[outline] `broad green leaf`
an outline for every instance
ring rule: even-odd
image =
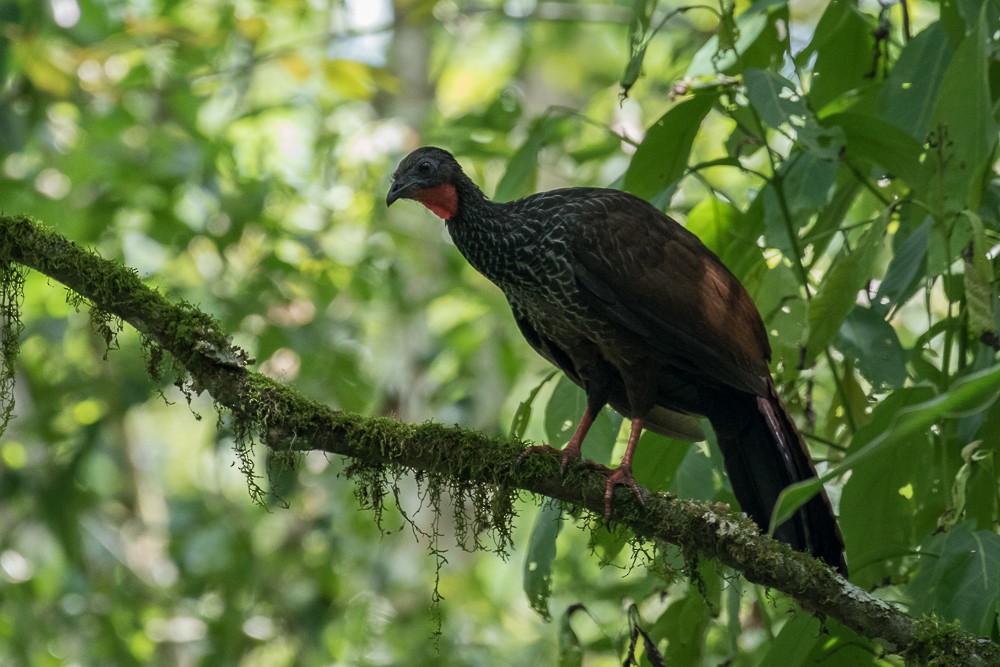
[[[836,179],[833,192],[829,198],[829,203],[821,208],[817,213],[815,221],[802,236],[804,243],[812,244],[814,255],[818,257],[822,255],[829,244],[838,232],[851,206],[857,198],[861,185],[853,172],[841,166]]]
[[[803,53],[796,56],[798,62],[803,63],[815,54],[816,58],[813,65],[808,95],[811,107],[818,110],[845,93],[870,82],[873,64],[872,55],[873,51],[872,24],[857,10],[856,3],[848,0],[833,0],[827,7],[815,30],[813,41]]]
[[[686,228],[700,238],[703,243],[725,261],[723,254],[723,248],[732,240],[733,228],[738,212],[733,205],[711,195],[698,201],[688,213],[685,223]]]
[[[967,26],[971,27],[975,26],[978,20],[984,20],[986,26],[996,26],[1000,25],[1000,0],[955,0],[955,4],[961,17]]]
[[[990,48],[984,11],[976,27],[960,44],[946,70],[938,90],[930,122],[929,145],[924,166],[922,187],[917,188],[921,198],[941,216],[967,208],[976,210],[981,200],[985,174],[992,161],[997,142],[997,126],[993,116],[989,71]]]
[[[531,391],[526,399],[519,403],[512,420],[510,433],[512,438],[519,440],[523,439],[527,427],[532,413],[532,406],[540,391],[557,373],[557,371],[552,371],[543,378]]]
[[[900,128],[922,143],[926,140],[937,91],[952,57],[952,49],[941,23],[934,23],[925,30],[913,38],[903,49],[884,86],[881,102],[881,119]]]
[[[525,141],[510,159],[506,171],[497,186],[495,196],[497,201],[508,201],[531,194],[535,191],[536,185],[539,152],[556,138],[558,126],[563,121],[559,116],[545,115],[535,120]]]
[[[810,655],[801,663],[803,667],[823,665],[823,667],[889,667],[894,663],[882,657],[883,649],[875,642],[858,634],[833,619],[826,619],[821,621],[813,642]],[[795,616],[807,616],[802,611]],[[771,663],[775,667],[781,663]]]
[[[793,217],[798,217],[804,213],[811,213],[826,205],[831,196],[838,168],[838,161],[819,157],[811,153],[797,153],[783,163],[780,171],[782,185],[788,207]]]
[[[783,0],[769,0],[764,2],[755,2],[744,12],[735,18],[735,41],[729,49],[734,33],[731,19],[724,18],[720,27],[720,35],[713,35],[692,58],[685,74],[685,78],[695,79],[705,77],[714,77],[718,74],[737,75],[749,67],[767,68],[780,61],[784,50],[784,43],[778,24],[786,25],[788,16],[787,3]]]
[[[657,491],[669,489],[680,465],[691,447],[691,443],[680,441],[647,431],[642,434],[635,453],[634,466],[635,478],[639,483],[653,491]]]
[[[680,497],[696,500],[712,500],[716,494],[715,480],[712,460],[707,456],[703,445],[689,445],[668,491]]]
[[[852,311],[839,330],[834,345],[847,358],[853,360],[857,368],[872,385],[874,391],[878,392],[890,387],[901,387],[907,378],[906,361],[907,356],[902,348],[895,330],[884,320],[880,314],[871,309],[857,306]]]
[[[783,128],[794,135],[797,140],[805,150],[820,158],[836,160],[844,143],[843,131],[836,127],[824,127],[819,124],[807,105],[801,93],[793,83],[774,71],[754,69],[748,69],[744,75],[744,82],[748,99],[766,124],[774,128]]]
[[[717,98],[715,93],[701,93],[677,104],[659,119],[647,132],[645,137],[633,156],[624,179],[624,189],[640,197],[649,200],[673,185],[685,174],[692,145],[703,120]]]
[[[928,244],[932,222],[929,218],[908,234],[897,232],[893,240],[894,254],[884,278],[880,284],[872,307],[881,312],[890,312],[909,299],[922,279],[927,260]]]
[[[948,621],[957,619],[966,630],[976,635],[989,636],[994,632],[1000,607],[1000,536],[991,530],[973,531],[969,523],[960,525],[949,531],[931,536],[921,546],[921,567],[908,589],[912,599],[912,613],[919,615],[933,613]]]
[[[685,226],[699,237],[722,261],[732,271],[742,278],[746,278],[746,271],[756,262],[763,263],[761,251],[745,216],[733,205],[714,197],[706,197],[698,202],[688,213]]]
[[[556,541],[561,530],[563,521],[561,509],[556,501],[547,500],[542,505],[533,525],[524,561],[522,583],[523,589],[528,599],[530,607],[548,621],[551,617],[549,610],[549,599],[551,594],[552,574],[552,565],[556,555]]]
[[[846,139],[845,150],[847,157],[882,166],[892,176],[900,177],[912,188],[920,184],[920,157],[923,151],[921,143],[896,126],[866,114],[846,112],[832,115],[822,119],[822,124],[840,127]]]
[[[558,447],[567,442],[578,425],[586,407],[585,393],[562,374],[545,408],[544,424],[549,443],[554,447]],[[608,409],[604,409],[596,416],[588,434],[584,441],[582,453],[584,458],[604,464],[609,462],[621,422],[621,417]]]
[[[890,449],[900,444],[904,444],[924,433],[933,425],[942,420],[977,413],[989,407],[1000,394],[1000,366],[996,366],[967,376],[954,383],[949,390],[927,401],[910,406],[895,413],[891,427],[881,432],[835,467],[817,479],[792,485],[783,491],[772,514],[772,525],[778,525],[791,517],[795,510],[818,491],[823,482],[828,481],[858,467],[872,458],[885,457]]]
[[[721,580],[717,567],[708,563],[699,565],[698,572],[702,585],[701,590],[691,586],[683,597],[673,602],[653,624],[650,628],[650,634],[654,639],[667,638],[667,646],[663,657],[666,665],[703,665],[705,648],[705,634],[708,630],[713,614],[712,610],[717,609],[721,598]]]
[[[809,302],[809,335],[807,341],[807,359],[811,361],[827,346],[855,305],[858,293],[871,277],[872,268],[882,249],[887,222],[883,215],[864,235],[852,252],[842,251],[822,281],[816,294]]]
[[[996,319],[994,315],[993,268],[987,256],[989,249],[982,221],[978,216],[969,211],[965,211],[962,216],[969,224],[973,240],[963,253],[965,268],[963,275],[969,329],[976,339],[997,340],[997,330]]]
[[[792,615],[769,646],[758,667],[796,667],[813,664],[810,659],[814,648],[822,634],[820,621],[811,615],[803,613],[798,613]]]
[[[611,524],[603,522],[590,529],[590,545],[602,565],[612,563],[631,538],[631,534],[619,526],[614,530],[610,529]]]

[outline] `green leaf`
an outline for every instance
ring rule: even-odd
[[[872,307],[883,314],[895,309],[909,299],[922,279],[926,264],[929,238],[932,222],[929,218],[908,234],[897,232],[893,241],[895,251],[884,279],[881,282]]]
[[[733,205],[714,196],[709,196],[698,201],[688,213],[685,223],[686,228],[700,238],[703,243],[724,260],[724,247],[733,240],[733,227],[739,212]]]
[[[902,51],[885,84],[881,98],[881,119],[900,128],[922,143],[926,140],[937,92],[952,57],[952,49],[941,23],[934,23],[909,42]]]
[[[582,667],[584,652],[582,645],[571,624],[571,620],[574,613],[587,609],[581,604],[574,604],[569,607],[561,617],[558,638],[559,655],[558,662],[558,667]]]
[[[858,293],[870,278],[874,264],[882,250],[887,222],[884,216],[868,230],[852,252],[842,251],[824,278],[816,294],[809,303],[809,335],[807,341],[807,364],[811,362],[829,344],[856,303]]]
[[[701,123],[717,98],[716,93],[700,93],[675,105],[648,130],[644,139],[634,154],[624,178],[624,189],[649,201],[674,184],[686,173],[688,160],[693,142],[699,131]]]
[[[706,647],[705,636],[712,618],[712,609],[717,608],[721,597],[721,579],[718,568],[710,564],[701,563],[697,570],[703,589],[691,586],[685,595],[671,604],[650,629],[650,633],[654,638],[667,637],[668,641],[663,657],[665,665],[697,665],[704,664]]]
[[[872,385],[873,391],[882,391],[889,387],[901,387],[907,378],[906,363],[907,354],[903,350],[895,330],[874,310],[858,306],[853,309],[841,328],[833,345],[847,358],[855,362],[858,369]]]
[[[986,339],[994,342],[997,338],[997,329],[994,311],[993,272],[991,263],[987,256],[989,249],[982,221],[978,216],[969,211],[964,211],[963,218],[969,222],[972,235],[972,241],[963,254],[965,268],[963,276],[969,330],[978,339]]]
[[[925,402],[910,406],[896,413],[891,426],[825,474],[818,478],[790,486],[783,491],[772,514],[772,525],[779,525],[788,519],[804,502],[817,493],[823,482],[844,474],[871,458],[886,455],[887,450],[918,436],[941,420],[977,413],[989,407],[1000,394],[1000,364],[983,371],[971,374],[954,383],[951,389]]]
[[[909,588],[913,602],[911,612],[918,615],[933,613],[947,620],[958,620],[967,631],[977,635],[990,636],[995,630],[1000,599],[1000,536],[991,530],[972,531],[970,522],[947,532],[931,536],[921,546],[921,552],[926,555],[921,561],[921,567]]]
[[[583,391],[564,375],[562,375],[545,408],[544,425],[548,440],[554,447],[567,442],[576,428],[586,408],[586,397]],[[615,413],[614,418],[606,408],[595,419],[584,441],[582,453],[584,458],[604,464],[609,462],[621,423],[621,417]]]
[[[814,32],[812,44],[795,57],[798,62],[804,64],[815,54],[816,58],[812,66],[811,81],[808,95],[812,108],[819,110],[846,92],[868,84],[873,65],[872,56],[874,43],[871,22],[862,17],[854,3],[847,0],[833,0],[827,7]]]
[[[549,610],[549,600],[551,593],[552,565],[557,553],[556,541],[563,525],[562,511],[557,501],[547,500],[542,505],[533,525],[525,557],[523,569],[522,585],[531,608],[547,620],[551,618]]]
[[[551,371],[532,389],[528,396],[524,401],[520,402],[513,417],[510,431],[511,437],[518,440],[522,440],[531,417],[533,404],[543,386],[551,380],[556,375],[558,371]]]
[[[628,37],[630,57],[620,81],[623,96],[627,96],[629,91],[638,79],[640,75],[643,62],[649,41],[650,18],[657,5],[656,0],[635,0],[633,4],[633,19],[630,23]]]
[[[853,581],[862,586],[881,585],[888,579],[897,575],[900,559],[912,551],[916,535],[923,532],[915,517],[929,507],[943,506],[944,500],[934,458],[935,453],[928,434],[923,437],[913,437],[902,447],[884,450],[853,470],[841,492],[839,519]],[[855,432],[849,452],[858,451],[891,429],[900,411],[933,399],[934,393],[930,386],[899,389],[876,404],[867,423]]]
[[[784,42],[778,24],[786,25],[788,18],[787,4],[784,0],[772,1],[755,2],[744,12],[735,18],[735,42],[733,42],[734,29],[730,18],[723,18],[720,25],[720,35],[713,35],[692,58],[684,78],[693,79],[714,77],[718,74],[737,75],[749,67],[767,68],[780,61],[784,50]]]
[[[921,177],[920,159],[923,149],[921,143],[896,126],[866,114],[846,112],[832,115],[821,120],[824,125],[840,127],[846,139],[845,152],[848,158],[879,165],[888,171],[889,175],[900,177],[913,188],[919,185]]]
[[[744,75],[744,81],[747,97],[764,122],[773,128],[782,128],[793,134],[805,150],[821,158],[834,160],[838,158],[841,149],[844,144],[843,132],[837,127],[822,127],[807,106],[805,100],[795,85],[776,72],[749,68]]]
[[[790,212],[795,218],[804,213],[812,213],[828,203],[832,192],[838,166],[835,160],[822,158],[810,153],[797,153],[782,164],[781,171],[782,186]]]
[[[636,449],[633,466],[635,478],[639,483],[653,491],[665,490],[669,489],[680,466],[690,448],[690,443],[680,441],[651,432],[644,432]]]
[[[989,169],[997,143],[997,125],[993,115],[989,70],[990,53],[985,7],[974,31],[962,41],[943,76],[930,121],[929,146],[923,172],[924,182],[917,190],[932,209],[942,216],[966,209],[976,210],[981,201],[985,175]]]
[[[524,142],[511,158],[504,174],[497,186],[495,197],[498,201],[508,201],[531,194],[536,190],[538,156],[541,150],[552,142],[558,133],[556,131],[562,119],[556,116],[547,115],[535,120]]]
[[[796,667],[811,664],[809,659],[818,640],[822,633],[820,621],[809,614],[799,613],[792,615],[768,647],[759,667]]]

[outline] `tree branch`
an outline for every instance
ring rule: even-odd
[[[278,451],[320,450],[355,458],[359,466],[395,466],[443,478],[462,488],[492,489],[482,498],[513,497],[520,489],[546,496],[602,516],[604,475],[581,467],[561,477],[557,456],[533,455],[521,465],[515,465],[524,443],[489,437],[470,430],[431,423],[417,425],[339,412],[305,398],[290,388],[246,369],[246,355],[233,348],[212,318],[186,303],[173,303],[142,283],[136,272],[83,249],[53,231],[24,217],[0,217],[0,271],[13,272],[12,262],[28,267],[59,281],[103,311],[121,318],[171,355],[189,373],[195,390],[207,390],[217,403],[233,411],[236,421],[253,424],[268,446]],[[1000,646],[929,619],[917,620],[845,580],[811,557],[761,534],[750,520],[725,506],[688,501],[659,494],[647,495],[642,507],[627,490],[619,489],[614,520],[641,537],[679,545],[688,558],[712,558],[741,572],[747,580],[786,593],[808,611],[833,618],[864,636],[881,640],[917,663],[947,658],[966,665],[1000,664]],[[506,540],[510,526],[492,525]]]

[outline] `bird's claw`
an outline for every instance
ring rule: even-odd
[[[640,488],[633,478],[630,467],[621,466],[608,472],[606,482],[604,502],[605,506],[604,518],[610,520],[612,512],[612,503],[615,486],[622,485],[629,487],[637,501],[641,506],[645,507],[645,501]]]

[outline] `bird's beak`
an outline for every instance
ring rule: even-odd
[[[394,179],[386,196],[386,206],[389,207],[393,203],[399,199],[406,198],[408,195],[409,184],[401,181]]]

